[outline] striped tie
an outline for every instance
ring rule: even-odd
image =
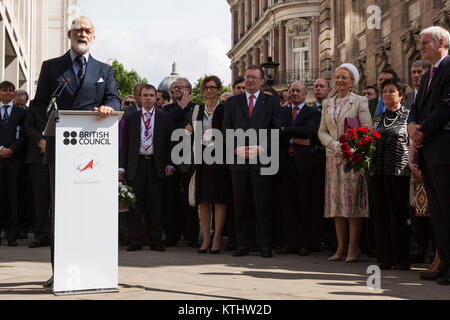
[[[9,120],[9,115],[7,109],[8,111],[9,105],[5,105],[3,106],[4,110],[4,115],[2,119],[2,124],[4,128],[6,128]]]

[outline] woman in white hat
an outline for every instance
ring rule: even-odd
[[[340,261],[344,260],[349,263],[357,261],[360,254],[359,239],[364,218],[369,218],[369,207],[352,212],[353,199],[360,174],[352,172],[348,173],[344,172],[345,162],[339,140],[340,136],[344,134],[345,118],[358,118],[361,125],[372,128],[372,121],[366,98],[353,93],[353,88],[357,87],[360,78],[358,70],[353,64],[344,64],[335,70],[336,77],[335,84],[337,93],[334,97],[323,102],[323,107],[321,125],[319,131],[319,139],[326,148],[327,158],[325,204],[325,218],[333,218],[335,221],[338,244],[337,252],[328,260],[333,261]]]

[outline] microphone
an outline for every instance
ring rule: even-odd
[[[59,85],[58,86],[52,95],[52,97],[49,103],[48,109],[47,110],[47,114],[50,115],[52,111],[54,112],[55,122],[59,122],[59,112],[58,107],[56,101],[60,96],[68,84],[71,80],[71,78],[64,79],[64,78],[59,81]]]

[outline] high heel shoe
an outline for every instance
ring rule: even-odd
[[[211,241],[209,245],[207,248],[208,249],[200,250],[197,252],[200,254],[207,254],[210,249],[211,249],[212,243]]]
[[[212,250],[212,241],[211,243],[211,247],[210,245],[209,253],[213,255],[216,255],[221,253],[221,243],[218,250]]]
[[[331,262],[338,261],[344,261],[345,259],[345,255],[335,255],[331,257],[327,260]]]
[[[360,252],[356,257],[346,257],[348,258],[344,261],[347,263],[354,263],[358,262],[361,254]]]

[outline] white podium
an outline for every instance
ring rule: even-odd
[[[54,285],[53,290],[55,295],[64,295],[111,292],[118,292],[118,283],[118,138],[119,132],[118,125],[123,113],[118,112],[104,120],[98,120],[98,113],[86,111],[59,111],[60,119],[55,128],[55,218]]]

